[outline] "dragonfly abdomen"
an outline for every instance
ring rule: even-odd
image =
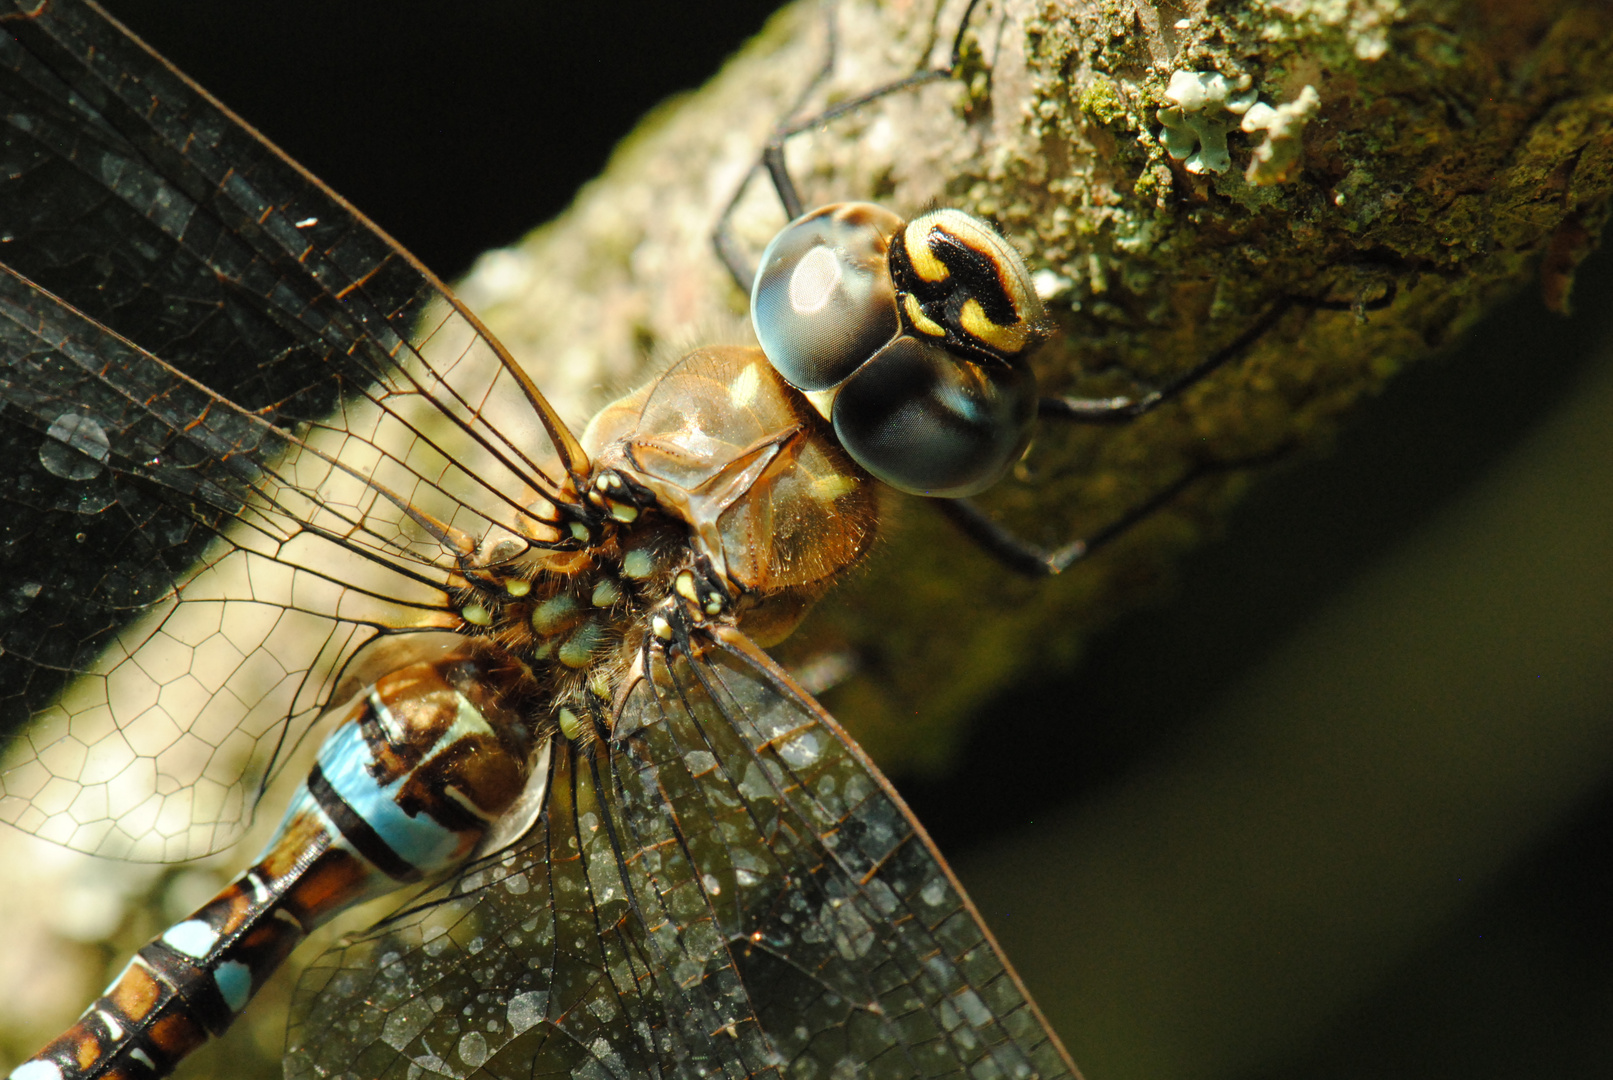
[[[297,789],[282,824],[256,862],[201,908],[147,944],[73,1026],[10,1074],[10,1080],[152,1080],[169,1075],[184,1057],[225,1030],[304,936],[347,907],[456,866],[472,855],[495,821],[521,798],[530,772],[531,740],[518,703],[525,693],[526,673],[505,659],[470,644],[441,658],[412,663],[384,676],[360,698],[322,746],[310,775]]]

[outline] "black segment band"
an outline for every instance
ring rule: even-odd
[[[322,810],[337,828],[345,840],[361,855],[384,874],[397,881],[408,882],[420,880],[420,871],[395,852],[362,816],[355,811],[330,784],[316,761],[307,780],[308,790]]]
[[[121,1051],[127,1059],[129,1049],[141,1049],[156,1062],[171,1062],[154,1075],[167,1076],[182,1057],[167,1054],[161,1045],[153,1045],[145,1038],[151,1026],[165,1015],[177,1010],[187,1015],[215,1038],[222,1036],[230,1027],[236,1017],[226,1004],[213,974],[219,961],[229,958],[227,954],[215,954],[215,963],[208,964],[171,946],[159,936],[142,947],[136,955],[171,997],[139,1021],[115,1007],[103,1010],[114,1014],[127,1034],[126,1048]],[[135,1067],[150,1074],[148,1069],[135,1058],[129,1058]],[[96,1001],[95,1006],[107,1006],[108,998]]]

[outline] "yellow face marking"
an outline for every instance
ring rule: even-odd
[[[491,615],[485,607],[477,603],[471,603],[461,609],[461,614],[465,621],[473,625],[486,627],[491,625]]]
[[[993,257],[1002,244],[997,234],[977,219],[957,210],[945,209],[920,218],[927,226],[932,224],[942,229],[956,241],[974,250]]]
[[[914,272],[924,281],[933,283],[945,281],[951,272],[934,254],[928,242],[928,236],[933,215],[924,215],[908,224],[904,230],[903,237],[904,246]]]
[[[729,387],[730,404],[736,409],[747,409],[755,400],[759,389],[761,376],[755,363],[748,365],[734,378]]]
[[[612,501],[609,505],[609,511],[613,519],[625,523],[631,523],[638,517],[640,512],[638,508],[630,505]]]
[[[1034,322],[1040,317],[1041,307],[1020,254],[1009,241],[977,219],[956,210],[942,210],[926,216],[957,242],[987,258],[995,269],[997,282],[1020,322]]]
[[[579,522],[572,522],[570,525],[570,531],[574,539],[584,543],[589,540],[589,534],[587,528]]]
[[[970,298],[964,302],[960,311],[960,323],[965,332],[975,339],[1000,352],[1011,355],[1023,350],[1028,336],[1028,328],[1022,323],[1009,327],[1003,327],[990,320],[977,300]]]
[[[670,641],[673,637],[673,633],[669,623],[664,617],[657,615],[652,618],[652,632],[657,639],[664,641]]]
[[[519,598],[529,594],[531,586],[531,582],[524,579],[510,579],[505,582],[505,589],[508,595]]]
[[[815,478],[812,482],[810,489],[812,497],[827,504],[855,491],[858,485],[856,479],[844,474],[834,473]]]
[[[914,329],[928,336],[939,338],[945,338],[945,329],[926,315],[916,297],[910,293],[903,293],[902,298],[905,314]]]

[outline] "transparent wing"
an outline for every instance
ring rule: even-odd
[[[594,758],[565,745],[553,752],[546,810],[521,844],[375,929],[323,954],[303,975],[293,1000],[286,1077],[368,1076],[648,1077],[685,1074],[654,1063],[673,1052],[669,1018],[677,996],[631,905],[610,831],[619,825],[620,810]]]
[[[1075,1071],[923,832],[877,771],[826,714],[748,642],[729,635],[700,661],[652,655],[648,675],[628,697],[613,744],[558,753],[551,805],[528,842],[390,922],[326,954],[304,978],[295,1006],[288,1076],[672,1076],[1072,1077]]]
[[[437,280],[359,215],[90,4],[61,0],[45,5],[4,2],[0,22],[0,364],[0,818],[80,849],[135,858],[184,859],[225,845],[247,819],[265,776],[326,703],[329,673],[384,629],[452,625],[445,591],[458,564],[487,535],[545,544],[558,535],[547,523],[582,455],[530,382]]]

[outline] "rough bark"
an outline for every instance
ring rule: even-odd
[[[1177,401],[1124,427],[1045,424],[1027,459],[982,502],[1025,537],[1055,544],[1102,527],[1194,468],[1276,458],[1324,440],[1337,419],[1401,368],[1442,348],[1506,295],[1536,287],[1553,308],[1566,309],[1573,269],[1603,229],[1613,179],[1613,11],[1605,3],[1441,0],[1161,4],[1010,1],[973,14],[958,78],[889,97],[790,143],[790,160],[808,203],[870,197],[908,213],[941,202],[992,217],[1028,255],[1058,327],[1036,364],[1044,393],[1111,395],[1162,385],[1247,331],[1287,297],[1388,306],[1355,313],[1294,304],[1252,346]],[[711,255],[710,231],[774,124],[785,116],[826,56],[825,9],[808,3],[788,8],[706,88],[652,115],[564,217],[482,263],[465,284],[466,297],[577,419],[651,365],[697,340],[744,337],[745,299]],[[1021,581],[963,542],[920,500],[892,496],[887,538],[867,567],[798,634],[789,657],[850,656],[859,674],[826,697],[882,762],[897,772],[942,766],[957,747],[957,722],[1021,672],[1069,664],[1092,629],[1157,589],[1173,558],[1215,526],[1245,477],[1236,471],[1204,478],[1088,562],[1052,582]],[[834,71],[807,111],[945,59],[963,4],[837,4]],[[1226,172],[1174,158],[1161,140],[1173,74],[1221,75],[1295,123],[1280,135],[1238,130],[1238,115],[1209,109],[1191,117],[1230,130]],[[764,183],[753,183],[734,230],[754,253],[783,219]]]

